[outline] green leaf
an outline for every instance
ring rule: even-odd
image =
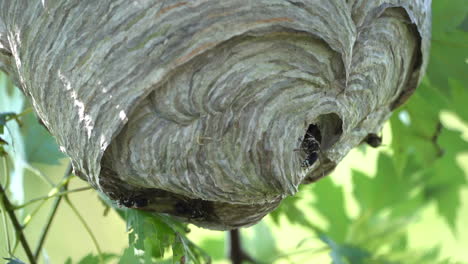
[[[10,157],[14,164],[13,166],[14,170],[11,171],[11,181],[10,190],[12,195],[12,199],[20,203],[24,201],[24,171],[27,166],[26,157],[24,149],[24,140],[18,122],[7,122],[4,126],[2,137],[9,145],[3,145],[2,150],[6,152]],[[2,71],[0,74],[0,113],[22,113],[25,101],[23,94],[19,89],[15,88],[13,84]],[[8,119],[6,116],[5,121]]]
[[[178,234],[178,238],[182,244],[184,248],[184,255],[181,259],[176,259],[178,262],[179,260],[181,264],[191,261],[196,264],[200,264],[211,263],[211,259],[201,248],[197,246],[185,237]]]
[[[438,212],[445,220],[450,227],[454,235],[456,234],[456,227],[457,213],[461,205],[460,196],[460,189],[456,188],[451,188],[437,193],[437,197],[436,199]]]
[[[404,251],[407,249],[408,243],[408,236],[406,235],[402,235],[392,243],[391,244],[391,251],[393,252]]]
[[[376,214],[366,213],[361,215],[354,221],[350,227],[350,231],[347,238],[347,242],[366,250],[370,252],[379,252],[398,241],[401,241],[406,234],[408,226],[415,218],[413,214],[400,217],[390,216],[385,214],[375,215]]]
[[[343,193],[342,187],[335,185],[330,177],[328,177],[315,184],[313,191],[315,195],[316,199],[313,206],[328,222],[327,234],[336,241],[340,242],[344,242],[350,220],[346,212]]]
[[[289,222],[293,224],[298,224],[310,228],[314,229],[315,228],[311,223],[305,216],[302,210],[298,208],[297,202],[301,200],[301,196],[304,192],[304,189],[294,196],[287,197],[281,202],[280,206],[271,213],[269,215],[272,219],[275,224],[279,226],[279,219],[283,214]]]
[[[18,162],[34,163],[59,164],[58,159],[65,157],[60,151],[55,141],[44,127],[40,125],[36,117],[33,113],[29,113],[21,117],[21,127],[16,124],[12,124],[9,130],[9,136],[5,139],[14,150],[10,150],[10,155]],[[17,114],[22,112],[25,104],[25,100],[23,95],[19,89],[15,88],[9,79],[2,73],[0,73],[0,134],[3,134],[3,129],[9,119],[16,118]]]
[[[15,118],[18,113],[22,112],[24,105],[24,97],[20,90],[15,87],[10,80],[4,73],[0,71],[0,135],[5,133],[4,129],[7,124],[8,120]],[[11,144],[11,135],[8,135],[12,132],[15,133],[15,131],[9,131],[7,138],[3,137]],[[17,126],[19,124],[13,124]],[[12,136],[15,137],[15,135]]]
[[[452,102],[451,107],[456,114],[466,122],[468,122],[468,108],[466,105],[468,101],[468,85],[463,85],[460,81],[451,79],[449,81],[452,93],[452,99],[451,97]]]
[[[297,196],[289,196],[282,201],[280,206],[274,211],[270,215],[275,223],[279,225],[279,216],[284,215],[290,223],[294,224],[298,224],[307,227],[311,227],[311,223],[309,221],[305,216],[302,210],[297,207],[296,202],[301,199]]]
[[[86,256],[81,259],[78,263],[79,264],[99,264],[99,259],[98,257],[91,254],[90,254]]]
[[[55,140],[44,127],[40,125],[36,117],[32,112],[22,118],[23,124],[21,130],[25,140],[25,149],[27,161],[31,163],[60,164],[58,159],[65,157],[63,153],[60,151],[58,146]]]
[[[3,156],[7,154],[7,153],[4,148],[4,145],[8,145],[8,142],[7,142],[3,139],[0,136],[0,156]]]
[[[119,264],[136,263],[134,264],[140,263],[140,257],[136,256],[134,252],[135,252],[135,248],[133,247],[129,247],[125,249],[118,263]]]
[[[185,261],[185,249],[180,237],[178,236],[174,244],[172,244],[172,249],[173,255],[172,262],[173,264],[184,263]]]
[[[363,263],[372,256],[368,252],[363,250],[356,247],[338,243],[326,235],[327,234],[321,233],[323,234],[319,234],[319,238],[326,244],[330,247],[331,250],[330,255],[332,259],[332,264],[361,264]]]
[[[439,143],[444,151],[444,156],[451,159],[448,159],[456,163],[455,159],[457,155],[464,152],[468,152],[468,141],[464,140],[462,136],[462,133],[456,130],[449,129],[447,128],[443,128],[438,138]]]
[[[368,263],[387,263],[391,264],[395,263],[402,264],[450,264],[450,263],[454,264],[457,263],[447,260],[438,261],[439,255],[439,247],[434,247],[429,250],[397,250],[382,254],[373,258],[374,259]]]
[[[461,205],[461,192],[466,183],[465,173],[457,163],[456,158],[460,152],[468,152],[468,142],[462,139],[461,133],[453,130],[443,129],[439,137],[440,144],[444,150],[444,156],[432,164],[432,169],[428,174],[428,178],[425,189],[424,189],[426,196],[436,201],[439,214],[444,218],[455,234],[455,225],[457,217],[457,213]]]
[[[100,257],[96,255],[90,254],[88,254],[79,261],[78,264],[102,264],[102,262],[100,262]],[[101,256],[104,262],[104,263],[108,263],[111,260],[117,257],[115,254],[111,254],[105,253]]]
[[[439,37],[439,35],[445,32],[449,32],[455,30],[463,21],[466,17],[468,13],[468,5],[466,4],[466,0],[451,0],[449,1],[432,1],[432,12],[433,24],[432,28],[434,37]]]
[[[412,155],[418,164],[429,164],[435,160],[440,154],[438,145],[433,140],[434,135],[437,133],[439,124],[439,113],[444,106],[448,104],[443,98],[445,96],[439,96],[437,92],[427,82],[423,82],[420,88],[405,107],[394,113],[390,120],[392,133],[392,138],[391,147],[393,151],[393,158],[398,176],[399,177],[407,176],[402,174],[402,170],[405,168],[408,155]],[[406,115],[409,120],[409,124],[402,121],[402,115]]]
[[[170,248],[175,239],[175,232],[157,216],[146,213],[136,210],[126,210],[127,228],[129,231],[129,244],[137,249],[142,250],[148,249],[148,246],[151,246],[152,255],[157,258],[163,257],[166,250]]]
[[[408,195],[409,190],[408,186],[405,185],[404,180],[399,177],[394,166],[391,158],[388,154],[380,153],[378,159],[378,168],[375,177],[371,178],[365,175],[364,173],[353,170],[352,173],[353,184],[354,188],[353,193],[356,198],[358,203],[362,210],[367,210],[374,213],[385,208],[390,207],[406,199]]]
[[[23,262],[20,260],[16,258],[5,258],[4,259],[9,261],[5,264],[25,264],[27,263]]]
[[[406,108],[413,109],[411,112],[418,117],[425,117],[429,112],[430,116],[430,120],[434,122],[438,122],[438,116],[441,110],[449,108],[452,104],[449,97],[439,89],[430,82],[428,77],[425,77],[419,86],[417,90],[416,95],[418,97],[417,101],[416,99],[409,103]]]
[[[449,95],[450,91],[448,83],[448,79],[456,79],[467,85],[468,81],[468,64],[465,62],[468,57],[468,34],[458,30],[449,33],[445,33],[438,37],[434,36],[434,39],[431,44],[431,50],[429,63],[427,71],[427,75],[431,82],[444,94]]]
[[[0,113],[0,134],[3,134],[4,132],[4,127],[5,127],[8,120],[10,120],[16,116],[16,113],[10,112],[3,112],[5,113]]]
[[[224,238],[217,238],[219,239],[211,238],[205,238],[199,244],[202,249],[215,261],[223,260],[226,257],[224,252],[225,250],[225,243]]]
[[[151,214],[137,210],[126,209],[125,212],[127,223],[127,230],[129,230],[129,244],[135,248],[144,252],[145,263],[149,263],[151,257],[159,259],[163,258],[167,250],[172,249],[173,253],[173,259],[176,263],[186,261],[191,261],[195,263],[204,263],[209,260],[209,256],[184,236],[187,231],[186,224],[181,223],[168,216],[156,214]]]
[[[419,200],[436,200],[438,211],[454,232],[457,213],[460,207],[460,193],[462,185],[466,184],[464,172],[456,162],[457,155],[464,151],[468,151],[468,143],[461,138],[462,134],[440,127],[439,112],[444,109],[455,111],[463,119],[468,119],[466,104],[468,97],[466,89],[468,66],[465,61],[468,55],[466,46],[468,42],[468,34],[452,30],[451,36],[444,35],[444,39],[450,43],[437,42],[433,47],[433,55],[440,58],[431,59],[428,75],[431,80],[438,87],[438,91],[425,79],[408,104],[400,112],[404,111],[408,113],[411,124],[406,125],[395,115],[391,118],[392,132],[393,136],[392,145],[396,167],[406,179],[411,179],[409,184],[413,189],[418,188],[422,189],[425,194]],[[451,65],[439,64],[444,60]]]
[[[146,237],[144,240],[144,254],[143,259],[144,257],[144,263],[147,264],[152,264],[153,248],[152,241],[150,238]]]
[[[392,206],[391,210],[390,211],[390,219],[391,217],[393,221],[394,220],[401,218],[408,217],[418,214],[428,202],[427,196],[426,198],[423,193],[419,191],[405,200]]]
[[[268,259],[275,255],[279,252],[276,245],[275,239],[272,234],[270,229],[267,224],[266,225],[263,221],[252,227],[253,232],[252,236],[247,237],[243,242],[243,246],[247,251],[254,259],[258,259],[260,260],[264,259]]]
[[[468,64],[465,62],[468,57],[468,34],[460,30],[460,26],[467,16],[468,12],[468,6],[465,0],[455,0],[451,1],[432,1],[432,13],[433,19],[431,49],[430,58],[427,73],[429,78],[437,88],[449,95],[449,88],[447,80],[450,78],[462,81],[466,87],[468,79],[466,72],[468,71]]]

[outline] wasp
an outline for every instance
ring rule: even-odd
[[[184,202],[177,202],[175,205],[175,213],[178,215],[189,218],[190,219],[199,219],[204,217],[205,216],[205,212],[203,208],[203,203],[202,201],[190,200],[192,201]]]
[[[300,166],[306,168],[312,166],[316,162],[319,157],[321,153],[321,134],[319,128],[315,125],[311,124],[309,127],[303,139],[298,138],[301,143],[299,148],[293,151],[303,151],[306,155],[305,159]]]
[[[148,199],[140,197],[126,197],[118,200],[118,204],[122,206],[124,206],[128,208],[134,208],[134,209],[146,207],[149,203]]]
[[[363,141],[374,148],[375,148],[379,147],[382,143],[382,136],[378,136],[377,134],[371,133],[365,137]]]

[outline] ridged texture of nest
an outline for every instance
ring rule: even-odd
[[[284,0],[125,1],[121,0],[91,1],[12,1],[0,1],[0,66],[12,76],[30,98],[36,111],[66,154],[70,156],[76,173],[122,205],[149,211],[168,213],[201,226],[216,229],[229,229],[253,224],[276,207],[285,196],[295,194],[300,184],[314,181],[332,170],[345,155],[371,133],[377,133],[393,109],[405,101],[417,86],[427,63],[430,33],[430,0],[397,1],[355,0],[292,1]]]

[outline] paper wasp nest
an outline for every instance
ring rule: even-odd
[[[154,212],[167,213],[200,226],[215,229],[229,229],[254,224],[271,211],[287,196],[295,194],[300,184],[312,182],[329,173],[349,151],[371,134],[378,133],[392,111],[410,96],[419,82],[427,64],[430,33],[430,0],[397,1],[354,0],[294,0],[121,1],[12,1],[0,1],[0,67],[10,74],[30,98],[36,111],[66,154],[70,156],[76,173],[106,195],[126,206]]]

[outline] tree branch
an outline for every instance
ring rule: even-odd
[[[48,219],[47,223],[40,237],[39,242],[36,248],[34,255],[34,259],[37,261],[40,255],[41,251],[49,230],[52,222],[54,218],[60,204],[63,196],[58,196],[55,200],[50,213]],[[60,192],[64,192],[67,190],[68,186],[68,182],[65,180],[70,177],[72,170],[71,162],[67,168],[64,175],[64,180],[66,184],[60,188]]]
[[[240,234],[239,229],[229,230],[230,238],[230,249],[229,256],[232,262],[232,264],[242,264],[243,261],[247,261],[251,263],[258,263],[250,257],[242,248]]]
[[[34,264],[37,263],[33,255],[29,245],[24,235],[22,227],[19,222],[14,212],[14,208],[8,198],[6,194],[6,191],[4,190],[2,185],[0,183],[0,197],[2,201],[5,210],[9,216],[10,219],[12,223],[16,233],[27,256],[30,264]]]
[[[21,209],[30,205],[36,202],[41,201],[45,201],[51,198],[56,197],[61,197],[69,194],[72,193],[90,190],[93,188],[91,187],[82,187],[77,189],[67,190],[62,192],[58,192],[54,194],[41,197],[33,199],[21,205],[16,206],[15,205],[13,209],[16,210]]]

